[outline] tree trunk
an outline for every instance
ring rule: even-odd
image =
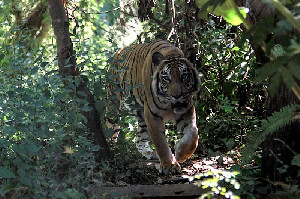
[[[269,179],[273,181],[283,180],[287,177],[291,177],[293,179],[297,179],[298,169],[296,166],[291,166],[291,161],[295,155],[300,153],[300,148],[298,145],[300,142],[300,123],[296,121],[269,135],[266,139],[262,146],[263,148],[261,171],[262,176]],[[296,103],[300,102],[292,91],[286,88],[284,84],[281,84],[276,94],[272,98],[269,94],[268,101],[267,112],[267,116],[269,116],[273,113],[280,110],[283,107],[289,104]],[[247,19],[250,23],[254,25],[260,20],[268,16],[273,12],[271,7],[259,0],[236,0],[238,6],[244,6],[249,8],[250,12]],[[261,47],[257,46],[253,46],[256,55],[257,61],[263,65],[267,63],[269,59],[265,57],[264,53]],[[284,165],[287,165],[287,169],[284,173]],[[251,37],[249,42],[253,43],[255,42],[251,42]]]
[[[39,46],[47,35],[50,28],[50,20],[47,20],[48,16],[47,7],[46,3],[44,1],[40,1],[33,9],[27,17],[23,19],[21,15],[25,15],[22,11],[17,9],[16,2],[12,0],[11,3],[11,12],[15,17],[15,25],[19,27],[19,29],[16,33],[15,42],[19,42],[21,41],[26,47],[26,51],[30,51],[35,48]]]
[[[52,25],[56,39],[58,55],[59,73],[64,77],[71,76],[73,80],[79,77],[80,74],[78,70],[75,57],[73,51],[73,46],[72,42],[70,38],[69,28],[69,24],[65,9],[61,0],[47,0],[50,14],[52,21]],[[104,135],[101,120],[100,113],[96,110],[94,98],[89,90],[85,81],[81,79],[81,83],[76,87],[76,95],[78,98],[86,100],[89,103],[90,111],[82,111],[82,114],[87,118],[87,123],[85,124],[92,134],[97,143],[100,147],[99,159],[110,157],[110,151]],[[81,91],[81,92],[85,93],[85,98],[77,93]],[[71,67],[64,67],[68,65]]]

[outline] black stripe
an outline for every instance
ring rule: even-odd
[[[143,45],[141,49],[143,49],[139,51],[141,51],[140,53],[141,55],[144,51],[145,53],[145,49],[149,51],[150,49],[148,45]],[[148,53],[145,54],[148,55]]]
[[[139,89],[141,88],[136,88],[135,90],[136,92],[136,96],[134,96],[135,99],[138,104],[143,107],[144,105],[144,101],[142,100],[142,96],[144,96],[144,94],[140,92],[140,90]],[[138,101],[142,103],[141,104],[139,103],[138,102]]]
[[[137,62],[135,65],[135,84],[134,87],[137,83],[138,69],[138,67],[139,67]],[[136,55],[133,59],[133,64],[135,61]],[[138,60],[137,61],[138,63]],[[133,70],[132,71],[133,73]]]
[[[148,103],[147,102],[147,106],[150,112],[153,116],[161,119],[162,120],[164,119],[160,116],[152,112],[152,110],[150,108]]]
[[[137,98],[139,97],[134,96],[133,90],[131,90],[130,93],[133,98],[135,105],[136,106],[143,107],[138,103],[137,99],[138,100]],[[138,117],[139,117],[139,116],[138,115]]]
[[[138,140],[136,143],[139,145],[137,146],[142,146],[143,141],[144,142],[148,142],[148,139],[145,138],[145,139]]]
[[[161,51],[163,49],[170,48],[170,46],[164,46],[160,48],[156,51]]]
[[[162,42],[156,46],[153,50],[154,51],[155,50],[156,52],[156,49],[163,45],[168,44],[167,42],[163,42],[159,41]],[[154,45],[154,44],[153,43],[153,45]]]
[[[148,49],[149,51],[148,45],[142,44],[141,43],[140,47],[136,53],[136,58],[137,58],[135,66],[135,79],[134,86],[141,83],[142,85],[142,78],[137,78],[140,76],[138,75],[144,75],[138,73],[142,73],[143,69],[143,64],[145,60],[145,56],[143,55],[143,51],[144,53],[146,48],[146,50]],[[144,102],[141,98],[142,95],[140,91],[140,88],[136,88],[136,92],[137,94],[136,98],[143,104],[144,104]],[[137,80],[139,79],[139,81]]]
[[[153,102],[156,108],[162,110],[168,110],[165,108],[163,108],[158,105],[154,98],[152,86],[151,84],[150,87],[151,95],[153,96],[152,99]],[[158,98],[158,100],[159,100],[159,99]]]
[[[178,125],[183,119],[184,114],[182,114],[180,118],[176,120],[176,124]]]
[[[146,53],[146,57],[148,55],[151,49],[149,48],[145,49],[147,50]]]
[[[149,50],[148,45],[142,45],[139,50],[137,56],[139,56],[140,59],[139,60],[144,62],[146,57],[148,54],[149,53],[145,51],[148,50],[149,52],[150,48]]]
[[[181,132],[183,133],[184,129],[190,124],[186,124],[182,127],[184,128],[181,128]]]
[[[159,81],[157,81],[157,86],[156,84],[158,90],[159,86]],[[160,101],[161,100],[157,98],[160,103],[164,103]],[[157,94],[159,92],[157,89]]]
[[[121,129],[116,129],[115,128],[114,133],[116,133],[120,132]]]
[[[147,128],[147,125],[145,124],[143,125],[139,125],[140,128]]]
[[[149,78],[152,78],[153,79],[153,75],[154,73],[153,69],[156,68],[153,62],[151,61],[150,67],[151,71],[150,75],[149,73]],[[152,81],[153,81],[153,80],[152,80]]]
[[[176,120],[176,124],[179,124],[187,114],[189,114],[193,107],[192,105],[191,107],[186,113],[182,114],[180,118]]]
[[[137,133],[141,134],[145,132],[149,132],[148,131],[147,129],[143,129]]]

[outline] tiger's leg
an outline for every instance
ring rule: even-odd
[[[108,129],[112,129],[113,131],[112,135],[111,135],[110,139],[114,141],[117,141],[118,136],[120,131],[120,127],[118,125],[114,124],[112,120],[110,118],[106,118],[106,125]]]
[[[111,82],[107,84],[106,88],[107,94],[108,92],[107,101],[108,105],[107,103],[105,114],[105,120],[107,128],[112,130],[113,131],[109,139],[113,141],[117,141],[119,134],[121,129],[118,123],[119,123],[120,117],[120,110],[121,106],[120,99],[120,94],[115,92],[114,93],[115,87],[118,87],[119,89],[119,85],[118,85],[113,82]]]
[[[180,165],[177,162],[169,147],[167,140],[165,136],[165,126],[163,121],[161,117],[158,117],[152,114],[150,110],[149,110],[147,106],[145,106],[145,118],[149,133],[156,150],[158,157],[160,161],[160,170],[159,168],[160,173],[166,174],[173,173],[180,173],[181,171]]]
[[[175,156],[177,161],[181,163],[185,161],[187,159],[193,154],[197,147],[198,143],[198,129],[196,125],[196,118],[195,109],[193,106],[188,112],[184,114],[179,118],[177,118],[177,129],[181,130],[182,131],[184,135],[180,140],[175,146]]]
[[[143,109],[138,109],[136,114],[138,118],[138,131],[135,140],[137,149],[142,155],[148,159],[155,159],[156,157],[153,150],[151,148],[148,139],[148,131],[146,123],[144,118],[144,114]]]

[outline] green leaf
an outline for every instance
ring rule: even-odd
[[[86,97],[88,95],[82,91],[78,91],[77,94],[82,97]]]
[[[271,96],[274,96],[278,89],[281,81],[280,75],[281,77],[280,73],[276,73],[271,79],[269,89]]]
[[[95,108],[99,111],[97,112],[101,112],[100,113],[105,111],[105,104],[102,102],[104,101],[98,100],[95,102]]]
[[[113,91],[114,93],[118,93],[123,91],[123,89],[119,87],[116,87]]]
[[[237,13],[235,9],[231,9],[226,12],[225,11],[222,15],[227,22],[233,24],[231,25],[237,26],[241,24],[242,22],[243,24],[243,22],[246,17],[246,8],[239,8],[239,10],[240,14]]]
[[[30,187],[31,185],[32,187],[31,178],[30,180],[31,175],[30,175],[29,171],[22,168],[21,167],[18,171],[19,179],[20,182],[25,185]]]
[[[289,63],[288,69],[293,76],[297,79],[300,80],[300,57],[297,57],[297,58]]]
[[[36,74],[39,69],[38,67],[35,67],[31,69],[31,74]]]
[[[143,86],[143,84],[138,84],[132,87],[134,88],[131,89],[135,89]]]
[[[293,121],[294,121],[294,117],[295,111],[299,108],[299,104],[294,104],[283,107],[279,110],[281,111],[275,112],[265,120],[261,120],[262,131],[256,131],[249,135],[248,140],[246,146],[243,150],[242,154],[243,152],[242,161],[245,163],[251,162],[250,161],[254,155],[256,150],[261,143],[266,139],[267,135],[268,135],[274,132]]]
[[[64,65],[67,65],[69,63],[71,56],[68,58],[67,58]]]
[[[289,70],[285,67],[282,67],[282,71],[281,73],[283,82],[284,82],[288,89],[289,88],[290,90],[295,83],[295,81],[292,75]]]
[[[100,150],[102,148],[98,145],[93,145],[90,149],[91,151],[95,151],[95,152]]]
[[[258,45],[261,45],[261,41],[262,42],[266,41],[268,35],[273,34],[273,28],[269,28],[274,26],[275,20],[273,14],[262,19],[249,29],[247,32],[243,33],[241,41],[245,42],[249,37],[253,39],[251,41]]]
[[[271,49],[272,54],[276,57],[279,57],[285,55],[285,51],[282,46],[283,45],[277,44]]]
[[[49,62],[42,62],[40,65],[41,68],[43,68],[49,64]]]
[[[120,6],[119,3],[119,1],[115,2],[116,1],[106,0],[104,3],[103,8],[101,8],[101,11],[104,13],[100,16],[107,19],[109,19],[105,21],[108,23],[106,24],[110,26],[114,24],[119,17],[120,15],[120,11],[118,10],[113,11],[115,12],[111,12],[111,10],[115,9],[115,8]]]
[[[283,19],[278,22],[276,27],[274,31],[275,35],[279,35],[284,34],[291,31],[293,28],[292,24],[288,21],[290,20],[288,20],[284,18],[285,19]]]
[[[92,107],[88,106],[83,106],[83,108],[82,106],[80,110],[87,112],[91,111],[94,109]]]
[[[68,67],[66,68],[70,67],[73,67],[73,64],[68,64],[63,67]]]
[[[208,20],[208,13],[210,12],[203,10],[201,10],[198,15],[198,18],[205,20]]]
[[[3,58],[4,60],[5,54],[4,53],[0,53],[0,62]]]
[[[203,10],[206,10],[211,13],[217,16],[222,16],[227,22],[233,24],[231,25],[237,26],[241,24],[245,20],[246,16],[247,8],[241,7],[243,8],[238,8],[233,0],[226,0],[221,3],[221,4],[213,2],[209,0],[196,0],[196,3],[199,8]]]
[[[9,170],[4,167],[0,167],[0,178],[16,178],[16,176]]]
[[[299,43],[298,44],[296,40],[292,39],[290,40],[291,44],[288,48],[287,50],[289,55],[292,56],[292,55],[296,55],[297,58],[295,59],[299,59],[300,48],[300,44]]]
[[[262,67],[260,68],[256,71],[258,75],[257,76],[254,81],[261,82],[265,80],[276,72],[280,72],[281,67],[288,61],[288,57],[282,56],[266,64]]]
[[[297,156],[296,154],[291,162],[291,166],[292,165],[300,166],[300,154],[297,154]]]
[[[38,153],[37,152],[43,147],[37,145],[33,143],[29,143],[31,144],[26,144],[25,147],[29,153],[30,155],[34,155]]]
[[[233,138],[228,139],[225,143],[228,150],[229,148],[231,150],[235,144],[235,142]]]
[[[8,183],[6,184],[1,184],[0,189],[0,195],[2,195],[14,190],[15,190],[15,186]]]
[[[231,49],[234,51],[239,51],[241,49],[237,46],[235,46]]]

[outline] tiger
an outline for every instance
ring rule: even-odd
[[[148,142],[148,135],[150,135],[153,144],[155,148],[155,152],[160,162],[159,172],[165,174],[174,174],[181,172],[180,164],[187,160],[196,150],[198,143],[198,129],[196,123],[196,114],[193,101],[193,97],[200,89],[201,81],[197,71],[193,64],[195,61],[195,51],[191,48],[187,50],[185,54],[177,47],[167,41],[161,40],[157,40],[150,43],[145,43],[128,46],[116,52],[110,65],[109,72],[113,80],[111,84],[107,88],[110,95],[116,95],[120,105],[124,103],[126,97],[133,97],[133,105],[138,122],[138,132],[136,136],[136,145],[139,151],[148,159],[152,157],[154,153]],[[172,153],[165,135],[165,122],[174,121],[176,125],[177,130],[182,132],[183,136],[178,143],[175,144],[175,154]],[[121,88],[116,92],[116,87]]]

